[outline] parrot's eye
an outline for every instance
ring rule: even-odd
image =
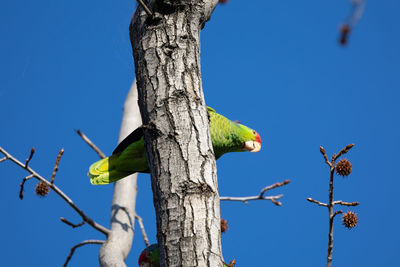
[[[253,129],[252,131],[253,135],[256,135],[256,133]]]

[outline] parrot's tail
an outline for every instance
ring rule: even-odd
[[[90,177],[90,182],[94,185],[99,185],[108,184],[114,182],[127,176],[132,174],[124,171],[119,171],[114,169],[114,161],[117,159],[114,154],[113,156],[102,159],[92,164],[89,168],[88,176]]]

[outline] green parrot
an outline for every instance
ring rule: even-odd
[[[138,261],[139,267],[158,267],[160,266],[159,261],[158,244],[153,244],[143,250],[140,255]],[[224,267],[227,267],[235,265],[235,263],[229,265],[224,262]]]
[[[143,128],[139,127],[123,140],[116,148],[110,157],[98,161],[92,164],[89,168],[88,175],[92,184],[96,185],[103,184],[108,184],[116,181],[136,172],[149,173],[149,168],[147,163],[143,132]],[[231,121],[225,117],[217,113],[212,108],[208,107],[210,119],[210,131],[213,148],[216,159],[220,158],[224,154],[230,152],[239,152],[243,151],[258,152],[261,148],[261,137],[257,132],[239,123]]]

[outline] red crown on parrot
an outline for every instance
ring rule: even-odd
[[[148,263],[149,261],[149,259],[147,255],[146,250],[143,250],[139,257],[138,262],[139,266],[142,266],[143,263]]]
[[[262,143],[261,138],[259,134],[258,133],[254,131],[255,135],[254,133],[257,143],[258,141],[261,145]]]

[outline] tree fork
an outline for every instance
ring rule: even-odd
[[[142,7],[138,6],[130,25],[130,34],[133,51],[139,95],[139,105],[145,130],[145,139],[148,161],[151,171],[151,179],[156,212],[158,240],[161,266],[223,266],[220,234],[220,209],[215,160],[209,130],[209,122],[202,89],[200,61],[200,31],[216,6],[217,0],[193,1],[192,0],[143,1],[152,13],[152,17],[148,15]]]

